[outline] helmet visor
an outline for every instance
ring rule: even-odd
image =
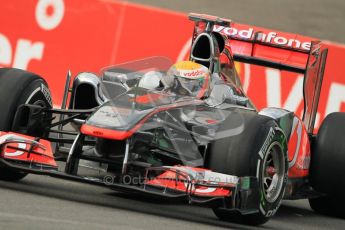
[[[203,78],[190,79],[186,78],[178,77],[180,78],[177,78],[181,85],[184,89],[188,91],[188,93],[192,96],[197,96],[200,91],[202,90],[204,83],[205,79]]]

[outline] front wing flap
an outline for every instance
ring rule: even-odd
[[[9,132],[0,132],[0,147],[1,151],[0,154],[0,158],[11,163],[11,164],[24,166],[29,168],[33,168],[50,169],[57,170],[57,165],[54,159],[50,142],[46,140],[40,139],[25,135]]]
[[[156,193],[167,194],[184,194],[188,199],[190,203],[205,203],[214,204],[228,210],[236,210],[242,213],[250,213],[258,211],[259,199],[259,194],[257,178],[251,177],[240,177],[214,172],[210,170],[201,168],[196,168],[184,166],[165,166],[161,167],[154,167],[146,169],[146,176],[143,188],[145,190],[152,190],[153,187]]]

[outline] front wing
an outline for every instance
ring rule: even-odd
[[[118,180],[113,180],[108,176],[101,178],[97,178],[68,174],[63,171],[59,171],[52,152],[51,144],[49,141],[35,138],[25,135],[8,132],[0,132],[0,167],[10,168],[16,170],[29,173],[48,175],[54,177],[98,185],[108,186],[116,190],[131,192],[139,192],[148,195],[162,197],[169,199],[175,199],[184,200],[191,204],[200,204],[219,207],[233,211],[238,211],[244,214],[256,212],[259,210],[259,192],[257,179],[252,177],[240,177],[213,172],[207,169],[182,166],[147,167],[144,179],[137,179],[136,183],[132,183],[134,179],[128,180],[129,175],[120,175],[124,179]]]

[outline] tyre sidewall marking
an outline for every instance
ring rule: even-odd
[[[260,176],[262,168],[263,161],[266,154],[268,154],[267,150],[268,150],[270,145],[275,141],[279,143],[284,153],[286,153],[286,138],[283,132],[280,128],[276,127],[270,127],[270,129],[264,142],[258,154],[259,155],[257,167],[257,175],[258,181],[260,185],[260,202],[259,211],[266,217],[272,217],[277,211],[281,203],[285,190],[285,186],[287,182],[287,173],[288,165],[286,164],[287,160],[287,154],[284,154],[285,170],[284,178],[283,179],[282,190],[276,201],[272,203],[268,203],[264,197],[263,192],[261,186]]]
[[[44,83],[40,83],[40,86],[39,86],[34,90],[32,92],[28,97],[26,101],[25,100],[25,104],[31,104],[33,103],[32,99],[35,98],[36,94],[41,93],[42,97],[46,103],[52,107],[52,100],[50,92],[48,88]]]
[[[53,106],[51,94],[48,88],[45,84],[42,83],[41,86],[41,91],[44,96],[46,100],[52,108],[52,106]]]

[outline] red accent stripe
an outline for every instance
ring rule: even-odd
[[[133,135],[134,132],[132,130],[126,131],[111,130],[98,127],[92,126],[85,124],[83,124],[80,130],[80,132],[86,135],[103,138],[108,139],[119,140],[123,140],[128,138]]]

